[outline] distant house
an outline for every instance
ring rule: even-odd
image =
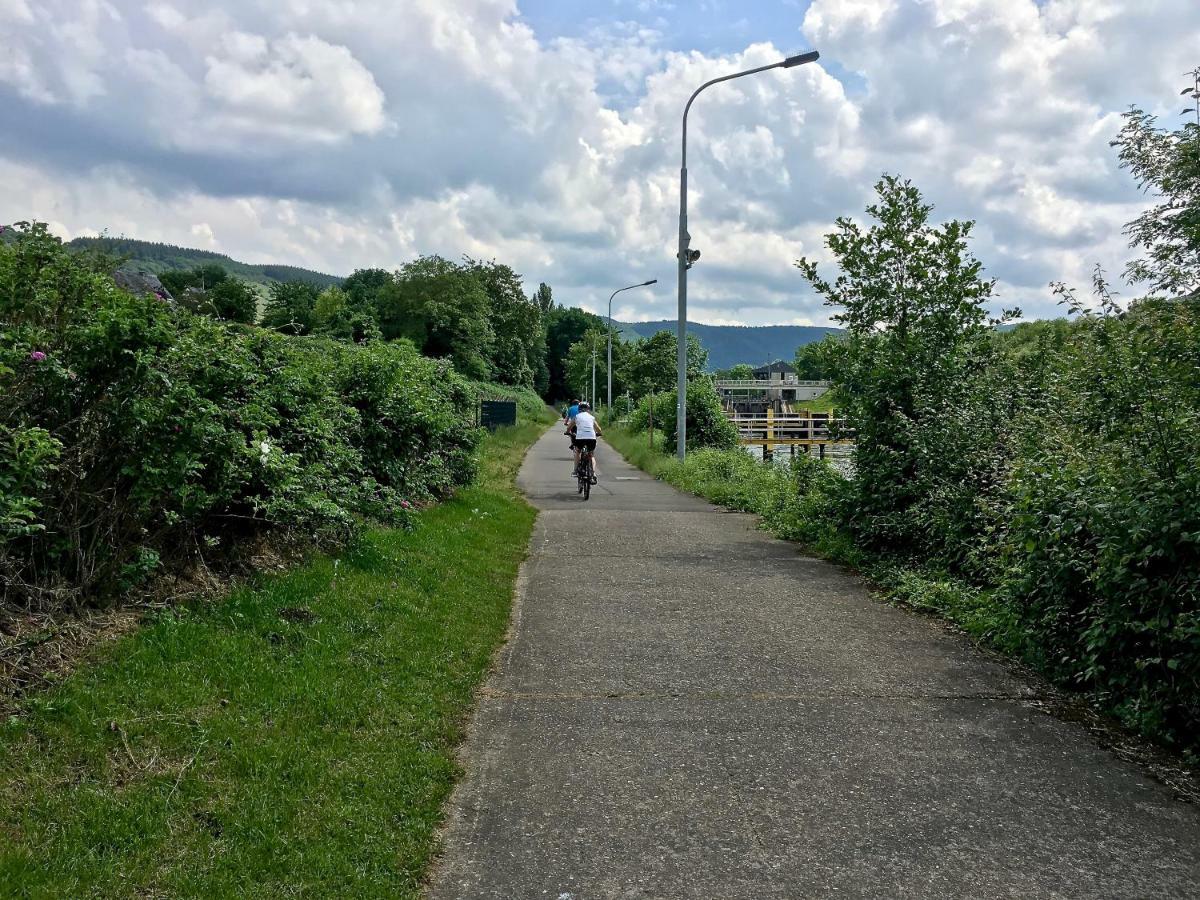
[[[153,294],[165,301],[173,301],[171,294],[154,274],[143,270],[133,272],[118,270],[112,275],[117,286],[132,294],[140,296],[148,294]]]
[[[795,381],[795,367],[781,360],[776,361],[753,370],[753,377],[755,381],[773,382],[777,383]]]

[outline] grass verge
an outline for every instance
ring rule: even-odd
[[[531,422],[498,432],[485,440],[479,482],[451,500],[423,512],[412,531],[373,529],[341,559],[318,558],[286,575],[264,577],[218,603],[171,610],[102,650],[102,656],[54,689],[27,700],[23,711],[0,726],[0,895],[30,897],[415,896],[429,861],[443,804],[459,774],[454,757],[477,686],[506,630],[514,581],[536,516],[513,485],[522,456],[545,427]]]

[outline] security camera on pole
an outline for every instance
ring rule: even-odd
[[[677,396],[677,455],[682,460],[686,454],[687,327],[687,272],[700,256],[700,251],[690,249],[690,235],[687,229],[687,117],[692,104],[700,92],[715,84],[777,68],[790,68],[815,61],[820,57],[818,51],[810,51],[772,64],[713,79],[700,86],[689,98],[683,114],[681,179],[680,200],[678,266]]]

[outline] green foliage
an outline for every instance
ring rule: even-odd
[[[828,380],[834,377],[836,361],[838,357],[840,338],[836,336],[828,336],[820,341],[809,343],[798,348],[795,353],[794,364],[797,378],[801,380]]]
[[[1200,291],[1200,116],[1172,131],[1157,126],[1155,117],[1138,108],[1133,108],[1125,114],[1125,124],[1113,145],[1118,148],[1121,166],[1129,170],[1140,187],[1159,201],[1127,225],[1126,232],[1131,246],[1143,250],[1147,256],[1130,264],[1125,274],[1131,282],[1145,282],[1151,293],[1179,296]],[[1200,72],[1200,68],[1191,74],[1196,88],[1200,94]]]
[[[753,378],[754,366],[746,363],[740,363],[726,369],[718,370],[715,374],[716,379],[733,380],[750,380]]]
[[[436,256],[426,256],[407,264],[396,273],[391,283],[381,289],[377,297],[379,325],[385,339],[407,338],[426,356],[451,358],[457,370],[468,378],[489,379],[494,372],[492,360],[496,347],[496,333],[489,316],[491,302],[486,288],[473,271]]]
[[[1004,591],[1028,637],[1025,652],[1054,675],[1109,698],[1118,715],[1136,728],[1183,746],[1200,739],[1200,312],[1193,304],[1146,300],[1123,314],[1098,276],[1099,310],[1084,311],[1069,290],[1059,289],[1081,316],[1048,383],[1044,414],[1031,421],[1025,443],[1012,471],[1012,522],[1004,538]]]
[[[832,282],[819,275],[817,263],[803,258],[796,265],[825,302],[840,309],[834,318],[848,328],[844,339],[828,345],[845,403],[842,410],[857,435],[855,462],[860,490],[847,509],[848,523],[868,547],[896,552],[943,553],[963,557],[970,532],[959,527],[963,517],[975,516],[974,504],[985,501],[994,479],[997,404],[980,403],[987,391],[975,379],[989,352],[986,303],[994,288],[966,247],[972,223],[952,221],[936,227],[929,222],[931,209],[911,183],[886,175],[876,186],[879,201],[866,209],[877,222],[866,229],[843,217],[826,241],[841,271]]]
[[[513,587],[536,516],[512,483],[526,449],[544,430],[529,423],[488,436],[481,451],[481,479],[445,503],[421,512],[409,529],[371,528],[337,559],[319,556],[285,574],[260,577],[223,600],[167,609],[130,634],[97,647],[96,660],[51,689],[28,699],[21,714],[0,722],[0,895],[47,897],[419,897],[434,849],[444,803],[460,772],[455,755],[475,694],[509,622]]]
[[[603,329],[603,322],[598,316],[577,308],[554,307],[546,317],[548,384],[543,396],[550,402],[567,399],[579,393],[579,382],[573,380],[567,368],[569,353],[572,346],[582,340],[590,329]]]
[[[708,447],[715,448],[736,448],[738,441],[737,430],[725,414],[718,394],[711,380],[702,378],[690,383],[687,392],[687,445],[689,450]],[[639,431],[648,427],[651,401],[653,403],[654,427],[674,439],[677,431],[677,392],[668,391],[657,395],[644,397],[631,418],[631,426]]]
[[[545,361],[546,341],[541,311],[537,301],[524,296],[520,277],[510,267],[493,261],[485,263],[468,259],[463,268],[483,286],[489,301],[487,317],[494,335],[494,345],[490,362],[496,379],[502,383],[530,387],[538,385],[545,387],[548,382],[548,372]]]
[[[193,311],[224,320],[242,323],[252,323],[256,317],[257,307],[257,293],[245,282],[229,274],[221,264],[213,262],[199,265],[189,270],[174,270],[163,272],[159,280],[179,304]]]
[[[16,240],[0,247],[0,522],[0,567],[10,595],[77,597],[117,594],[166,559],[176,568],[251,534],[266,532],[297,542],[338,545],[357,533],[362,515],[400,522],[404,503],[441,497],[472,478],[475,431],[466,424],[472,395],[447,365],[422,358],[408,343],[358,345],[237,328],[119,290],[107,272],[90,269],[84,257],[66,251],[40,227],[22,228]]]
[[[619,381],[637,397],[670,390],[677,386],[678,370],[677,348],[678,342],[676,334],[669,331],[659,331],[650,337],[636,341],[629,348],[619,374]],[[701,379],[708,364],[708,354],[694,335],[689,334],[687,340],[687,376],[689,380]]]
[[[312,332],[315,322],[315,310],[320,291],[315,283],[301,281],[280,282],[271,286],[268,300],[264,310],[262,325],[291,335],[306,335]]]

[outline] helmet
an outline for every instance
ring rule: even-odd
[[[587,401],[583,401],[578,405],[581,411],[590,409],[590,405]]]

